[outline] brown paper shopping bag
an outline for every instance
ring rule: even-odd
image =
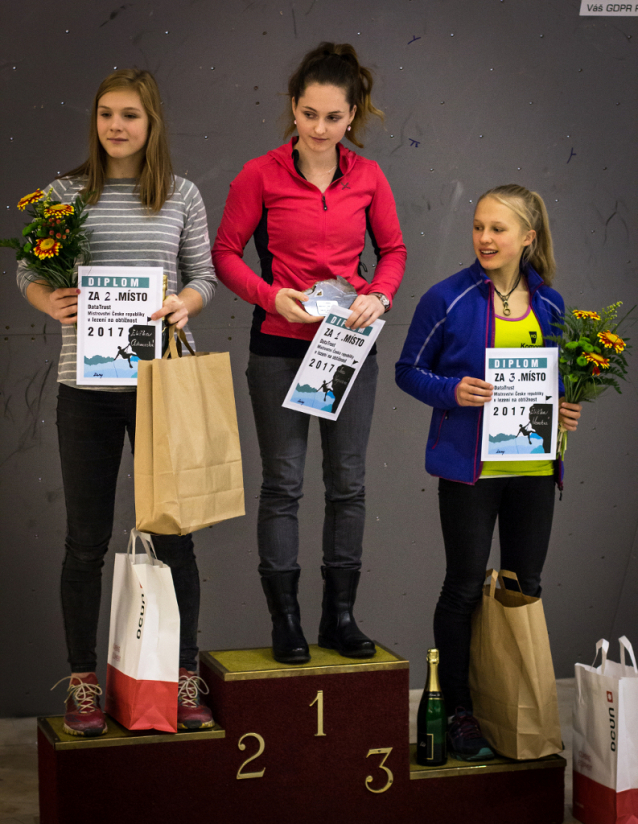
[[[135,479],[136,528],[140,531],[161,534],[185,534],[245,513],[241,456],[229,353],[198,353],[192,357],[181,357],[181,344],[176,344],[172,326],[169,333],[169,346],[163,358],[139,362],[134,469]],[[179,338],[190,348],[182,331]]]
[[[490,570],[485,574],[491,579],[483,589],[482,601],[473,615],[470,661],[470,685],[475,715],[479,721],[484,735],[497,752],[507,757],[522,760],[540,758],[563,750],[560,728],[555,678],[543,607],[541,599],[505,588],[503,577],[518,581],[516,573]],[[495,587],[498,579],[501,587]]]

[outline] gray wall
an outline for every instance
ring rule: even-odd
[[[411,660],[412,686],[423,683],[434,606],[445,570],[434,479],[425,474],[422,461],[430,410],[396,389],[392,372],[417,300],[430,285],[471,262],[471,215],[478,194],[495,184],[516,181],[541,192],[550,208],[560,272],[556,283],[568,304],[594,309],[623,298],[627,307],[636,301],[636,86],[638,18],[579,18],[579,0],[209,0],[116,3],[61,0],[55,5],[3,0],[0,236],[18,234],[24,222],[14,206],[21,196],[84,159],[88,109],[100,80],[115,67],[137,66],[153,70],[163,91],[176,170],[194,180],[204,195],[212,234],[219,223],[229,183],[245,161],[278,145],[286,79],[305,51],[323,39],[352,42],[377,78],[375,101],[386,113],[386,125],[371,127],[364,153],[380,163],[394,190],[409,256],[405,280],[380,341],[381,380],[368,459],[368,524],[358,615],[365,631]],[[55,429],[56,365],[60,342],[59,326],[30,307],[16,291],[12,253],[0,249],[2,417],[2,565],[0,606],[2,667],[1,716],[61,712],[64,692],[49,693],[50,686],[67,672],[57,585],[63,550],[65,515]],[[638,646],[638,596],[636,383],[586,409],[578,435],[570,438],[565,495],[558,508],[544,580],[544,596],[558,676],[570,676],[575,661],[590,661],[597,638],[627,633]],[[260,478],[258,453],[244,376],[251,309],[221,286],[213,305],[192,324],[201,350],[231,350],[245,466],[247,516],[198,533],[197,548],[203,586],[200,644],[205,649],[268,645],[269,623],[256,571],[255,520]],[[317,431],[314,425],[301,519],[301,600],[306,633],[315,642],[320,608],[320,534],[322,499]],[[124,456],[112,547],[122,552],[134,520],[131,456]],[[99,649],[102,662],[106,651],[111,561],[106,566]]]

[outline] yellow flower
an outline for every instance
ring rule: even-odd
[[[606,348],[613,348],[615,352],[619,353],[623,351],[626,345],[623,339],[617,335],[608,331],[598,333],[598,338]]]
[[[573,310],[573,313],[577,318],[582,319],[600,320],[600,316],[595,312],[583,310]]]
[[[17,203],[17,208],[23,212],[27,205],[40,201],[44,196],[44,194],[42,190],[38,188],[32,193],[25,196]]]
[[[582,355],[588,362],[593,364],[593,375],[599,375],[601,368],[605,369],[609,368],[610,363],[609,360],[596,353],[589,353],[583,352]]]
[[[52,238],[45,238],[37,241],[33,250],[33,252],[38,258],[43,259],[54,257],[58,254],[61,248],[61,244]]]
[[[72,205],[68,204],[57,204],[45,208],[44,213],[45,217],[61,218],[67,215],[73,214],[74,210]]]

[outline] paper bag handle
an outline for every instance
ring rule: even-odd
[[[596,647],[596,652],[594,660],[591,666],[594,666],[598,656],[598,652],[602,650],[601,655],[601,674],[604,674],[607,659],[607,655],[609,647],[609,643],[606,639],[602,638],[597,642]]]
[[[638,673],[638,669],[636,659],[631,643],[625,635],[619,638],[621,658],[620,663],[626,666],[626,655],[628,652],[633,665],[634,672]]]
[[[163,355],[163,359],[168,359],[169,355],[173,359],[179,359],[182,355],[182,343],[184,343],[191,355],[195,356],[195,352],[189,343],[183,330],[184,329],[177,329],[175,323],[168,326],[168,347]]]
[[[494,598],[497,578],[500,582],[501,588],[505,589],[503,578],[507,578],[516,581],[520,592],[522,593],[522,589],[516,573],[504,569],[497,571],[494,569],[486,570],[485,577],[490,577],[490,597]]]
[[[127,550],[127,554],[132,554],[134,557],[136,553],[136,539],[139,539],[143,547],[150,562],[157,561],[157,559],[150,534],[138,531],[137,529],[132,529],[130,533],[129,541]]]

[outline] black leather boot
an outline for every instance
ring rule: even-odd
[[[324,580],[324,590],[318,643],[320,647],[337,650],[343,657],[360,658],[370,658],[377,652],[373,642],[359,630],[353,615],[353,610],[360,574],[360,570],[322,567],[322,576]]]
[[[300,664],[307,663],[310,659],[309,649],[300,624],[300,611],[297,599],[298,583],[300,571],[296,570],[291,572],[279,573],[274,573],[260,579],[267,601],[273,624],[272,636],[273,656],[278,662],[286,664]]]

